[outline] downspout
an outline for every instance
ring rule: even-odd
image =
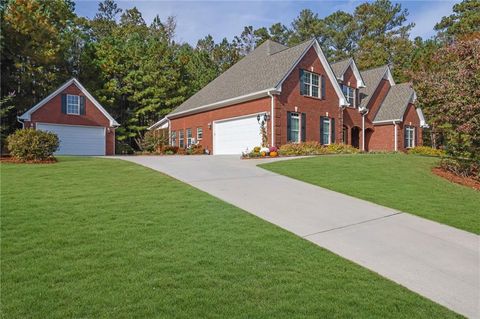
[[[363,115],[362,113],[362,152],[365,152],[365,117],[368,113],[368,109]]]
[[[22,129],[24,129],[24,122],[20,120],[21,119],[17,116],[16,118],[18,123],[19,122],[21,125],[22,123]]]
[[[397,133],[397,126],[396,121],[393,121],[394,127],[394,151],[397,152],[398,150],[398,145],[397,145],[398,143],[397,138],[398,140]]]
[[[167,117],[166,116],[168,123],[168,135],[169,145],[173,144],[172,143],[171,138],[171,122],[169,118]],[[193,136],[193,133],[192,134]]]
[[[274,97],[271,93],[271,91],[268,91],[267,93],[269,97],[270,95],[271,101],[271,139],[271,146],[275,146],[275,142],[274,121],[275,117],[274,116],[274,105],[275,107]]]

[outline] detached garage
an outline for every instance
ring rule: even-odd
[[[54,92],[23,114],[19,119],[23,122],[24,128],[32,128],[56,133],[60,141],[60,146],[55,155],[115,155],[115,128],[120,126],[76,79],[71,79]]]

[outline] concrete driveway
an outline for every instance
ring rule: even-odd
[[[263,170],[255,166],[268,160],[240,160],[238,156],[137,156],[119,158],[139,164],[167,174],[234,205],[390,279],[467,317],[480,318],[480,301],[479,236],[418,217],[381,206]]]

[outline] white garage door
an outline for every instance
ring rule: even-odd
[[[105,155],[105,127],[74,126],[66,125],[47,124],[37,123],[37,129],[45,131],[50,131],[56,133],[60,140],[60,144],[59,148],[55,154],[58,155]]]
[[[222,121],[214,122],[214,138],[213,151],[215,155],[226,154],[240,154],[247,149],[251,150],[256,146],[260,146],[261,144],[260,126],[257,120],[257,114],[251,116]]]

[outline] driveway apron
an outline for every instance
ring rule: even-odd
[[[348,196],[264,170],[255,165],[271,160],[240,160],[238,156],[132,156],[118,158],[139,164],[169,175],[249,212],[356,263],[361,265],[467,317],[480,318],[480,301],[479,236],[425,219]]]

